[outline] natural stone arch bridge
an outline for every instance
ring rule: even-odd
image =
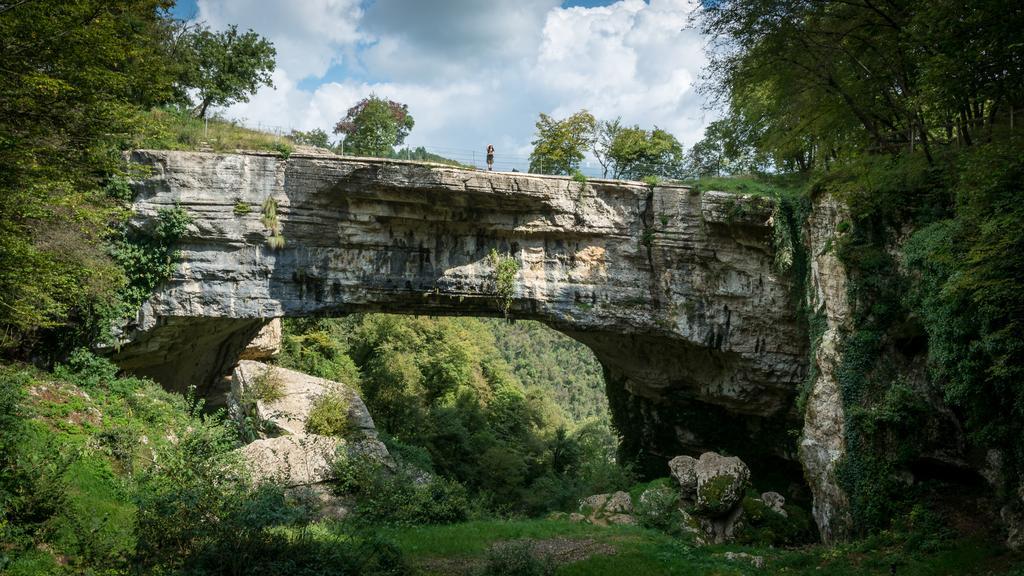
[[[173,276],[143,306],[114,357],[122,367],[153,378],[172,388],[214,386],[236,361],[240,351],[264,323],[273,317],[344,314],[375,311],[439,315],[499,316],[503,307],[489,254],[493,249],[520,262],[510,312],[512,319],[538,319],[590,346],[603,366],[614,417],[624,435],[625,449],[661,464],[678,453],[723,448],[753,461],[770,455],[794,462],[788,443],[776,440],[800,422],[792,403],[806,370],[806,337],[799,326],[790,279],[775,272],[771,201],[679,187],[601,180],[579,183],[568,178],[459,169],[440,165],[321,155],[222,154],[139,150],[132,159],[151,168],[150,176],[137,186],[135,226],[148,227],[159,209],[179,205],[194,219],[180,245],[182,262]],[[260,208],[269,197],[275,201],[285,247],[272,250]]]

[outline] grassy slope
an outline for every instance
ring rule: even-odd
[[[60,480],[66,484],[65,500],[59,503],[58,512],[41,527],[46,545],[35,551],[21,556],[6,568],[9,574],[48,574],[60,564],[76,558],[83,550],[104,549],[110,557],[129,555],[134,546],[133,524],[135,509],[132,503],[130,476],[152,458],[154,445],[169,441],[168,435],[187,426],[191,418],[184,398],[164,391],[149,381],[126,381],[135,384],[115,390],[96,388],[87,391],[52,374],[19,365],[0,367],[0,386],[24,386],[27,392],[26,405],[31,424],[24,442],[28,453],[39,460],[32,463],[41,474],[58,469]]]
[[[511,323],[501,319],[481,318],[481,322],[494,334],[497,347],[525,387],[535,386],[550,390],[558,405],[577,422],[593,417],[605,422],[610,421],[602,371],[600,366],[593,354],[586,346],[559,332],[535,321],[518,321]]]

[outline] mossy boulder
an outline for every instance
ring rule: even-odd
[[[749,469],[739,458],[723,456],[713,452],[708,452],[701,455],[696,467],[697,483],[695,513],[701,516],[712,518],[726,515],[741,502],[749,483],[750,475]]]

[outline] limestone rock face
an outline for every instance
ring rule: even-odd
[[[697,486],[696,512],[704,516],[713,517],[726,515],[741,501],[750,479],[750,470],[738,457],[726,457],[713,452],[703,453],[695,466]]]
[[[687,500],[695,500],[697,489],[697,474],[696,469],[698,461],[694,458],[686,455],[681,455],[674,458],[668,462],[671,475],[679,484],[681,497]]]
[[[338,438],[315,435],[289,435],[255,440],[239,449],[247,466],[257,480],[278,481],[289,487],[317,484],[331,479],[331,464],[339,447],[344,446],[344,441]]]
[[[240,355],[240,359],[247,360],[270,360],[275,358],[280,354],[281,348],[281,340],[282,332],[281,321],[279,318],[275,318],[261,328],[257,334],[248,344]]]
[[[836,375],[841,360],[840,351],[843,333],[851,329],[851,309],[847,294],[848,281],[846,271],[832,247],[840,236],[838,224],[850,218],[845,207],[830,197],[823,196],[816,199],[806,225],[805,236],[808,240],[811,272],[809,302],[812,313],[824,317],[825,329],[813,358],[818,372],[807,399],[802,436],[799,446],[799,457],[814,498],[812,512],[824,542],[844,537],[850,524],[847,498],[836,477],[836,466],[845,454],[844,422],[845,416]]]
[[[273,154],[224,154],[137,150],[131,159],[150,168],[149,177],[138,184],[132,226],[148,230],[159,210],[179,205],[193,220],[180,244],[181,263],[171,278],[142,306],[133,322],[124,328],[115,361],[128,370],[151,377],[173,389],[210,387],[231,370],[243,349],[270,318],[377,311],[446,315],[499,316],[504,308],[490,254],[492,250],[519,263],[509,311],[510,317],[541,320],[590,346],[604,367],[612,410],[630,456],[640,454],[660,467],[676,453],[699,453],[720,446],[747,459],[765,449],[735,438],[788,430],[798,418],[792,402],[806,369],[806,337],[798,321],[791,279],[775,270],[770,200],[675,186],[596,180],[580,183],[567,178],[468,170],[426,164],[296,153],[285,159]],[[271,200],[285,246],[272,249],[261,207]],[[795,459],[785,448],[777,448],[779,458]]]
[[[786,500],[785,497],[777,492],[771,491],[762,493],[761,500],[770,510],[785,517],[788,514],[784,508]]]
[[[237,418],[248,413],[263,427],[270,427],[284,434],[302,435],[306,433],[305,422],[316,399],[328,393],[341,393],[348,402],[348,421],[356,438],[374,440],[378,438],[373,419],[361,398],[351,387],[296,371],[247,360],[241,360],[233,372],[230,405]],[[256,397],[254,390],[260,380],[273,382],[278,389],[279,398],[269,400]]]
[[[331,465],[340,449],[351,455],[366,455],[387,463],[391,461],[387,448],[379,440],[372,418],[362,400],[354,390],[344,385],[291,370],[243,359],[234,370],[228,407],[232,416],[238,419],[248,418],[261,436],[238,450],[256,479],[279,481],[290,487],[315,485],[334,479]],[[305,424],[314,400],[327,393],[343,394],[348,402],[347,418],[351,430],[344,439],[307,433]],[[273,388],[274,393],[268,397],[267,387]]]
[[[638,523],[633,513],[634,509],[632,500],[629,494],[622,491],[609,494],[599,494],[586,497],[580,501],[579,510],[581,517],[580,521],[600,526],[615,525],[634,525]]]

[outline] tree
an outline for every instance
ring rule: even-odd
[[[414,119],[409,113],[407,104],[381,98],[372,94],[349,109],[345,117],[335,125],[334,134],[345,134],[345,150],[350,153],[373,156],[387,156],[397,146],[402,144],[414,125]]]
[[[210,106],[224,106],[237,102],[247,102],[260,86],[273,86],[271,75],[275,68],[276,50],[271,42],[251,30],[238,34],[237,26],[232,25],[222,32],[212,32],[207,29],[200,29],[190,34],[188,40],[188,51],[189,65],[183,83],[197,91],[198,103],[195,108],[196,115],[202,119]]]
[[[536,124],[537,138],[532,142],[534,149],[530,156],[530,172],[539,173],[568,175],[578,169],[579,164],[583,159],[586,151],[594,141],[597,122],[593,115],[584,109],[562,120],[557,120],[542,112]]]
[[[647,176],[658,176],[675,177],[679,175],[683,159],[683,148],[676,138],[669,133],[656,127],[651,132],[635,126],[631,128],[618,129],[607,152],[607,158],[613,170],[613,177],[637,180]]]
[[[621,122],[621,118],[617,117],[615,120],[598,122],[597,128],[592,150],[596,159],[602,167],[602,176],[608,178],[608,172],[613,162],[609,156],[609,152],[616,137],[622,129]]]
[[[103,241],[120,215],[104,187],[112,174],[124,174],[127,167],[118,151],[140,129],[139,109],[173,101],[177,67],[168,44],[171,26],[163,14],[169,3],[162,0],[84,0],[73,2],[5,2],[0,10],[0,53],[4,54],[0,84],[0,263],[0,350],[27,349],[43,328],[86,324],[99,308],[107,309],[125,279],[109,257]],[[55,353],[53,345],[43,352],[47,355]]]
[[[330,150],[331,146],[328,134],[319,127],[310,131],[293,130],[290,135],[291,139],[297,144],[304,145],[313,146]]]

